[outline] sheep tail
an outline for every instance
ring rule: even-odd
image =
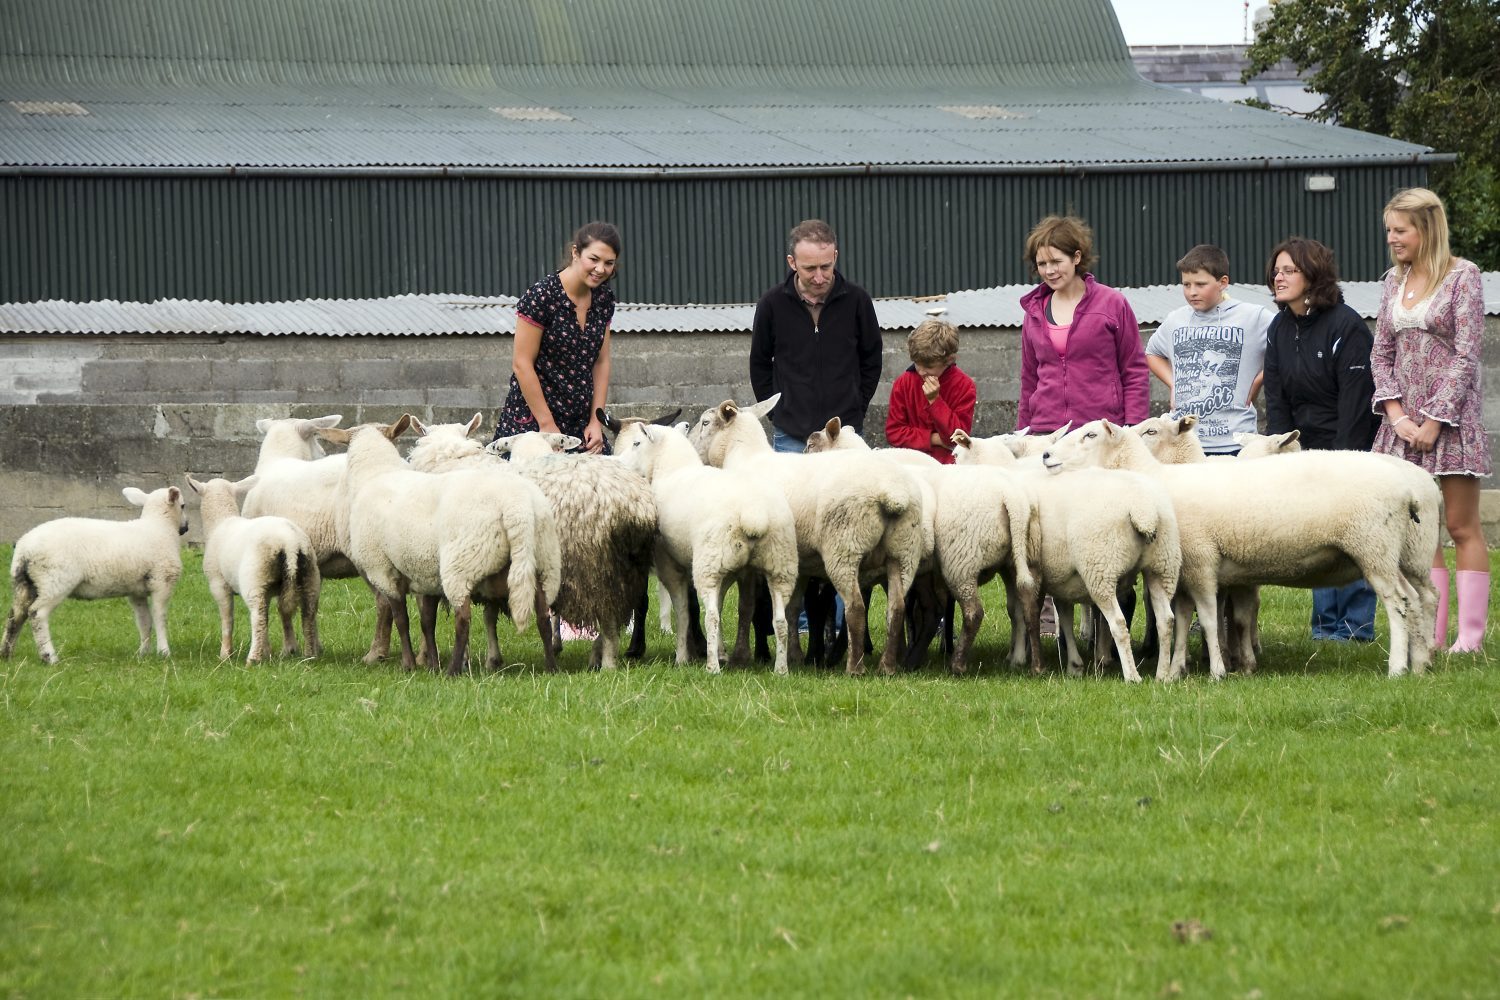
[[[525,629],[529,625],[535,606],[538,577],[537,526],[534,519],[523,519],[521,524],[508,526],[511,548],[507,579],[508,587],[509,613],[518,632]]]
[[[1137,495],[1129,510],[1129,518],[1132,525],[1139,535],[1148,543],[1155,540],[1159,526],[1160,513],[1149,495]]]
[[[883,486],[878,489],[875,499],[880,512],[885,518],[893,520],[904,515],[910,507],[910,497],[903,492],[894,491],[888,487]]]
[[[749,504],[741,511],[740,520],[740,533],[747,541],[754,542],[764,538],[770,530],[770,522],[766,510],[758,504]]]
[[[1031,530],[1033,522],[1037,520],[1035,507],[1028,496],[1024,502],[1018,502],[1016,497],[1010,495],[1004,499],[1011,536],[1012,560],[1014,564],[1017,587],[1023,591],[1034,589],[1035,581],[1031,561]]]

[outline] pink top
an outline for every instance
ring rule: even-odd
[[[1048,334],[1055,351],[1060,358],[1066,356],[1066,346],[1069,332],[1071,328],[1071,323],[1063,325],[1055,324],[1049,321],[1046,325]]]

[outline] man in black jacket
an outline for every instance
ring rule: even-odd
[[[750,356],[750,376],[756,400],[764,400],[780,391],[781,397],[771,415],[776,450],[802,452],[807,437],[836,415],[845,426],[861,432],[869,403],[878,387],[882,370],[882,339],[871,296],[836,270],[837,238],[829,224],[817,219],[801,222],[788,234],[787,278],[762,296],[755,310]]]

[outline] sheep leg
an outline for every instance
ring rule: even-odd
[[[300,600],[299,590],[294,576],[291,581],[283,585],[278,593],[277,608],[283,634],[283,655],[299,654],[297,635],[295,629],[295,618]],[[269,647],[269,637],[267,643]]]
[[[28,614],[29,609],[36,598],[36,592],[25,578],[14,581],[13,605],[5,626],[3,640],[0,640],[0,659],[8,659],[12,654],[16,640]]]
[[[545,670],[550,674],[558,671],[552,632],[552,625],[549,618],[546,598],[542,587],[537,587],[536,592],[534,613],[537,631],[542,644]]]
[[[787,675],[789,671],[789,639],[794,631],[788,622],[787,609],[796,585],[796,578],[793,574],[768,579],[770,601],[769,606],[772,618],[772,626],[776,639],[776,654],[774,670],[777,675]]]
[[[1136,668],[1130,638],[1130,633],[1119,602],[1117,593],[1112,589],[1099,588],[1091,592],[1091,596],[1105,623],[1108,627],[1121,661],[1122,672],[1125,680],[1131,683],[1139,683],[1141,678]],[[1096,640],[1096,646],[1103,644]]]
[[[375,630],[370,647],[362,661],[367,664],[373,664],[386,658],[390,655],[391,631],[394,619],[394,609],[390,597],[371,585],[366,577],[366,582],[370,586],[375,600],[377,617]],[[403,605],[403,619],[405,609]]]
[[[460,676],[466,671],[468,660],[468,650],[472,616],[472,602],[467,598],[453,604],[454,616],[454,642],[447,671],[449,676]],[[437,599],[433,599],[434,609]]]
[[[772,592],[764,581],[758,580],[754,586],[754,604],[751,618],[754,632],[754,662],[765,662],[771,660],[771,653],[768,643],[770,635],[773,631],[774,610]],[[796,659],[801,660],[799,637]],[[786,608],[781,610],[785,617]]]
[[[1233,644],[1234,658],[1239,672],[1248,675],[1257,669],[1257,652],[1255,638],[1259,604],[1258,588],[1250,587],[1226,588],[1227,620],[1231,626],[1227,631],[1227,640]]]
[[[1057,622],[1059,648],[1065,655],[1067,673],[1072,676],[1081,676],[1083,663],[1074,629],[1073,603],[1058,599],[1054,596],[1054,604]]]
[[[491,672],[499,670],[502,665],[502,653],[498,638],[497,625],[501,609],[499,601],[481,601],[483,624],[486,640],[485,670]]]
[[[439,601],[436,595],[419,595],[417,599],[422,643],[422,650],[418,662],[426,668],[435,670],[439,667],[440,657],[435,636],[435,632]]]
[[[738,581],[736,586],[738,614],[735,644],[728,659],[728,666],[735,667],[748,665],[751,661],[750,637],[752,622],[757,610],[755,592],[759,587],[761,578],[759,574],[745,574]]]
[[[630,641],[624,653],[625,659],[638,660],[644,657],[646,645],[646,624],[649,613],[649,583],[646,582],[638,593],[632,618],[632,632]]]
[[[1405,582],[1398,569],[1390,573],[1379,571],[1370,572],[1361,566],[1365,579],[1376,593],[1378,600],[1386,606],[1390,635],[1388,661],[1388,677],[1404,676],[1409,670],[1409,653],[1411,642],[1409,627],[1412,623],[1413,601],[1398,586],[1397,581]],[[1410,597],[1417,597],[1414,592]]]
[[[322,652],[321,641],[317,621],[320,598],[320,581],[313,581],[302,588],[300,613],[303,637],[307,657],[320,657]]]
[[[1217,610],[1217,582],[1213,582],[1189,588],[1203,633],[1204,647],[1209,659],[1211,677],[1215,680],[1223,680],[1227,675],[1219,633]],[[1181,634],[1180,644],[1185,662],[1188,629],[1192,616],[1179,613],[1178,623],[1180,627],[1176,631]]]
[[[232,655],[234,619],[232,596],[227,587],[220,583],[211,584],[210,589],[218,607],[221,625],[221,640],[219,652],[219,660],[228,660]],[[144,600],[135,601],[138,625],[140,628],[143,654],[146,640],[146,608]]]
[[[66,596],[39,596],[31,605],[28,612],[34,641],[40,657],[45,663],[54,664],[59,660],[52,642],[50,631],[50,615]],[[146,643],[144,638],[137,655],[144,655]]]
[[[156,637],[156,647],[158,654],[165,657],[170,655],[166,622],[167,607],[171,594],[171,586],[162,586],[158,581],[158,586],[154,588],[150,596],[150,611]]]
[[[963,675],[967,669],[967,658],[982,624],[985,613],[982,603],[978,596],[977,582],[964,581],[956,590],[955,595],[963,617],[962,630],[957,636],[950,664],[950,672],[955,675]]]
[[[942,605],[932,573],[923,573],[917,577],[909,592],[909,611],[906,619],[909,638],[902,661],[903,668],[909,671],[919,668],[926,657],[932,641],[939,631]]]
[[[131,597],[130,599],[139,637],[137,656],[144,656],[148,650],[151,636],[151,621],[148,600],[144,597]]]
[[[705,621],[705,636],[706,640],[705,661],[707,672],[714,674],[720,673],[722,595],[719,582],[711,571],[694,571],[694,585],[699,595]]]
[[[392,616],[392,623],[400,640],[402,664],[404,669],[410,671],[416,669],[416,660],[410,639],[408,613],[405,588],[404,585],[388,603]]]
[[[679,565],[669,557],[664,555],[657,561],[656,570],[659,582],[668,592],[674,616],[675,661],[678,666],[686,665],[691,657],[689,647],[689,627],[690,602],[688,598],[689,581],[685,567]]]
[[[881,672],[887,676],[896,674],[905,658],[905,621],[906,611],[905,600],[909,582],[900,565],[895,563],[887,563],[887,599],[886,620],[887,624],[886,643],[881,655],[880,666]]]
[[[251,638],[246,663],[257,663],[266,659],[267,634],[269,626],[269,618],[270,604],[264,592],[253,591],[244,596],[248,614]]]
[[[1013,667],[1023,667],[1028,663],[1029,631],[1022,610],[1013,569],[1002,568],[1001,575],[1006,597],[1006,606],[1011,628],[1011,648],[1009,660]],[[1040,658],[1032,659],[1034,672],[1040,672]]]
[[[858,557],[851,561],[847,560],[829,564],[825,561],[828,581],[845,602],[845,620],[847,635],[846,675],[859,676],[864,675],[865,642],[868,625],[867,620],[867,608],[863,589],[860,585],[858,569]],[[809,618],[810,640],[816,630],[810,613]],[[894,663],[890,670],[894,673]]]
[[[1145,574],[1145,579],[1148,601],[1147,607],[1148,617],[1154,627],[1154,632],[1150,636],[1154,641],[1157,678],[1161,679],[1168,670],[1167,664],[1172,642],[1174,621],[1173,610],[1173,590],[1157,574]]]
[[[795,626],[797,612],[803,605],[807,579],[799,575],[792,589],[790,598],[784,608],[783,612],[789,623],[789,645],[788,650],[789,662],[805,663],[811,660],[804,655],[799,629]],[[768,591],[767,600],[771,600]]]
[[[1169,665],[1164,673],[1158,664],[1158,679],[1167,682],[1178,680],[1187,675],[1187,659],[1188,633],[1195,605],[1193,598],[1185,588],[1180,588],[1173,597],[1173,638]]]

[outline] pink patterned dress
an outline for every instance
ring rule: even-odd
[[[1419,424],[1433,418],[1444,425],[1431,452],[1410,451],[1388,422],[1382,422],[1371,450],[1407,460],[1434,475],[1489,476],[1493,467],[1482,417],[1481,353],[1484,324],[1483,290],[1479,268],[1469,260],[1457,259],[1433,294],[1411,308],[1405,307],[1405,269],[1392,268],[1385,277],[1371,357],[1375,412],[1384,415],[1383,401],[1399,398],[1406,412]]]

